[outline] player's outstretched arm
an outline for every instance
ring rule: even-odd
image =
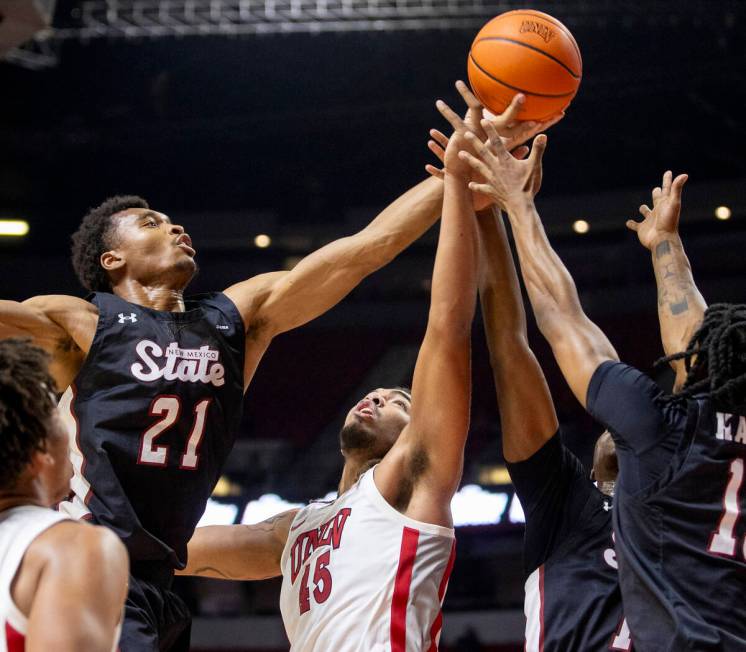
[[[686,255],[678,230],[681,208],[681,195],[688,176],[682,173],[674,179],[671,171],[666,171],[661,186],[652,190],[652,209],[646,205],[639,207],[643,218],[642,222],[628,221],[627,227],[636,232],[641,244],[651,252],[658,293],[658,313],[663,347],[667,356],[686,349],[691,338],[701,324],[707,304],[695,284],[690,264]],[[685,362],[678,360],[671,363],[677,375],[676,386],[682,384],[686,377]]]
[[[471,376],[470,367],[470,336],[476,301],[478,252],[475,219],[471,196],[467,186],[471,169],[458,159],[457,152],[465,144],[459,135],[454,135],[446,152],[445,193],[441,226],[432,280],[431,301],[427,328],[414,371],[410,422],[377,469],[375,483],[385,498],[413,518],[446,526],[451,524],[450,501],[459,484],[463,466],[463,452],[469,424]]]
[[[0,339],[12,337],[30,338],[35,344],[48,352],[53,357],[50,369],[59,391],[63,391],[75,377],[90,346],[96,329],[98,313],[94,305],[77,297],[61,295],[36,296],[23,302],[0,300]]]
[[[224,292],[237,306],[249,330],[255,332],[260,328],[265,339],[300,326],[328,311],[341,300],[367,276],[387,264],[428,229],[440,215],[443,193],[442,182],[432,178],[422,182],[408,191],[383,210],[369,225],[356,234],[339,239],[306,256],[292,271],[261,275],[230,287]]]
[[[263,580],[281,575],[281,556],[289,534],[289,530],[297,510],[290,510],[254,525],[208,526],[197,528],[188,545],[188,563],[185,569],[176,573],[182,575],[190,575],[232,580]]]
[[[478,214],[480,253],[479,295],[501,421],[503,454],[506,461],[515,462],[526,460],[539,450],[557,430],[558,422],[549,390],[541,368],[528,344],[525,313],[518,280],[507,238],[505,226],[496,209],[489,209]]]
[[[524,281],[538,326],[550,344],[564,376],[576,397],[585,406],[588,386],[594,372],[601,363],[607,360],[618,360],[617,354],[606,336],[585,314],[581,306],[573,279],[557,254],[551,247],[532,199],[541,183],[541,161],[546,144],[546,135],[537,136],[530,156],[524,161],[517,160],[510,155],[489,123],[482,123],[489,136],[487,143],[482,143],[472,134],[467,134],[467,139],[478,154],[478,159],[466,150],[460,153],[484,179],[484,183],[471,182],[470,187],[486,194],[507,211],[512,226]]]
[[[115,632],[122,619],[124,602],[126,596],[129,567],[127,552],[117,536],[106,528],[71,522],[57,524],[41,535],[29,549],[38,548],[34,553],[45,557],[29,614],[26,652],[110,652],[115,641]]]

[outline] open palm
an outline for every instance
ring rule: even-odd
[[[640,223],[629,219],[626,224],[627,228],[637,233],[640,243],[648,249],[652,249],[660,239],[677,233],[681,208],[681,197],[684,185],[689,177],[685,174],[680,174],[674,180],[671,170],[664,173],[661,186],[653,189],[652,194],[652,209],[646,205],[642,205],[639,210],[644,219]]]

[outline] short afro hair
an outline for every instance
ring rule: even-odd
[[[48,431],[49,420],[56,408],[53,392],[54,383],[48,370],[49,356],[45,351],[31,344],[29,340],[7,339],[0,342],[0,489],[6,490],[12,488],[36,451],[45,450]]]
[[[90,292],[111,291],[111,282],[108,275],[101,265],[100,260],[101,255],[113,246],[111,235],[113,228],[112,216],[122,211],[133,208],[149,208],[147,201],[139,196],[127,195],[108,198],[96,208],[91,209],[83,219],[78,229],[72,236],[72,264],[80,282]]]

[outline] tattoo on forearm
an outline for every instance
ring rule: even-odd
[[[673,249],[669,240],[664,240],[656,246],[654,252],[656,272],[658,280],[658,304],[661,309],[667,304],[672,316],[677,316],[687,312],[690,307],[688,298],[695,288],[688,269],[679,269],[679,261],[674,259],[666,260],[662,259],[673,255]]]
[[[225,574],[219,570],[213,567],[206,566],[197,569],[194,571],[194,575],[212,575],[210,574],[218,575],[224,579],[232,579],[231,577]]]
[[[655,249],[655,257],[658,258],[670,253],[671,249],[669,241],[665,240],[657,245]]]

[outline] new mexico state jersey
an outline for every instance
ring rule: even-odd
[[[312,504],[299,511],[292,524],[281,560],[283,578],[280,603],[283,619],[293,652],[436,652],[443,618],[440,612],[455,554],[455,537],[452,529],[419,522],[404,516],[387,503],[376,487],[372,468],[349,490],[332,503]]]
[[[179,569],[185,565],[187,544],[218,479],[225,460],[233,446],[241,416],[243,389],[244,327],[235,305],[221,293],[196,296],[186,302],[186,312],[178,313],[159,311],[133,304],[111,294],[97,293],[90,299],[99,309],[98,327],[88,356],[75,380],[59,404],[70,431],[71,455],[75,473],[72,484],[75,496],[72,503],[63,503],[60,508],[76,518],[89,518],[114,530],[127,546],[132,562],[163,560]]]

